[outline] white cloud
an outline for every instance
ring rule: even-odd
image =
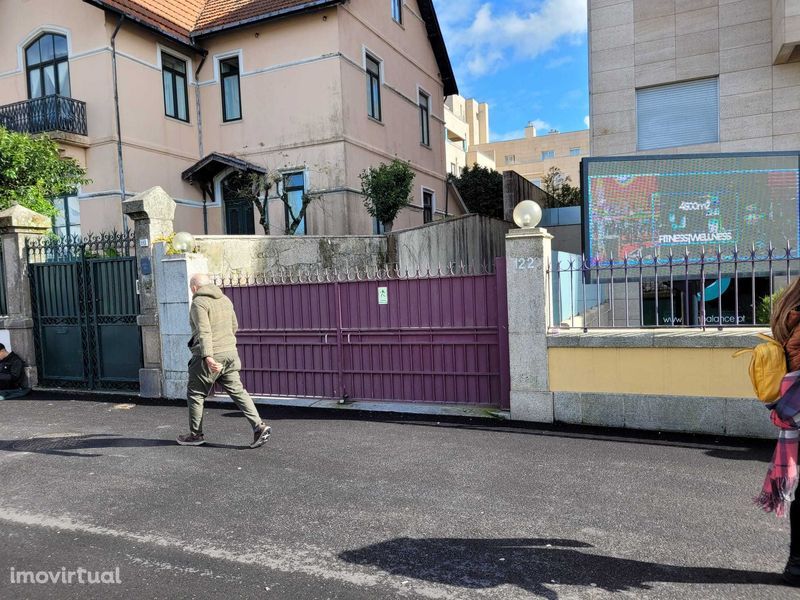
[[[543,132],[549,132],[553,127],[547,122],[540,119],[535,119],[529,122],[537,129],[537,134],[541,134]]]
[[[584,118],[584,124],[585,124],[587,129],[591,128],[590,127],[590,119],[589,115],[586,115]]]
[[[437,0],[437,12],[442,20],[449,50],[471,75],[480,76],[493,71],[512,60],[532,59],[555,47],[558,42],[586,32],[587,22],[587,0],[544,0],[529,10],[511,10],[496,14],[492,3],[484,1],[479,7],[475,0]]]
[[[563,56],[557,57],[550,60],[545,66],[546,69],[556,69],[560,67],[564,66],[574,61],[574,56],[565,55]]]

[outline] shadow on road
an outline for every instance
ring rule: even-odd
[[[397,538],[355,550],[342,552],[339,557],[348,562],[364,566],[374,566],[394,575],[470,589],[488,589],[509,584],[550,600],[556,600],[558,595],[549,585],[555,584],[594,587],[611,592],[651,589],[651,583],[665,582],[699,584],[747,584],[780,585],[779,575],[774,573],[718,568],[676,566],[584,553],[573,548],[593,548],[590,544],[572,540],[554,539],[477,539],[433,538],[427,539]]]
[[[269,406],[257,404],[257,409],[266,421],[297,420],[336,421],[350,420],[426,428],[447,429],[580,440],[587,440],[640,445],[677,447],[704,450],[708,456],[724,459],[769,462],[775,444],[774,440],[747,438],[738,438],[689,433],[615,429],[557,423],[553,424],[512,422],[470,417],[464,417],[403,414],[361,411],[353,409],[341,410],[280,406]],[[215,401],[207,404],[226,410],[219,415],[226,418],[244,418],[239,410],[227,411],[225,403]]]
[[[83,435],[70,435],[37,437],[28,439],[8,440],[0,440],[0,451],[10,452],[31,453],[85,458],[104,456],[100,453],[79,452],[80,451],[106,448],[108,449],[177,446],[176,441],[169,439],[156,439],[123,437],[112,434],[87,434]],[[207,443],[199,448],[248,449],[248,446]]]
[[[728,460],[747,461],[769,463],[775,448],[770,447],[758,447],[756,448],[718,448],[704,452],[708,456]]]

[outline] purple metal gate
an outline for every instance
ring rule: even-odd
[[[510,391],[505,266],[503,259],[497,259],[495,273],[403,278],[391,272],[355,280],[321,276],[287,282],[284,278],[244,282],[224,280],[224,290],[234,303],[240,327],[238,338],[244,384],[253,395],[338,398],[471,405],[508,408]]]

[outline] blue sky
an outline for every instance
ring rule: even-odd
[[[461,94],[490,104],[490,133],[492,141],[522,137],[525,125],[530,121],[534,122],[540,135],[553,128],[563,132],[587,128],[588,122],[588,96],[586,0],[434,0]]]

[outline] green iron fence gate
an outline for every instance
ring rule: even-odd
[[[67,387],[91,389],[138,389],[139,371],[142,365],[141,335],[136,320],[139,310],[137,275],[133,235],[111,234],[55,239],[29,240],[26,244],[34,323],[34,335],[39,371],[39,384],[48,387]]]

